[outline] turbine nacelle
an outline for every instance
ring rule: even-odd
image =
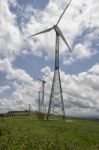
[[[58,35],[59,36],[60,36],[63,41],[66,45],[70,51],[71,53],[72,51],[70,47],[63,34],[59,27],[57,25],[53,25],[55,26],[53,27],[55,31]]]
[[[59,35],[59,37],[61,32],[58,26],[56,25],[54,25],[53,28],[58,35]]]

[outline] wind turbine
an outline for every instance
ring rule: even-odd
[[[45,90],[45,85],[46,81],[42,79],[37,78],[39,79],[38,80],[42,82],[42,89],[41,94],[42,92],[42,98],[40,104],[40,108],[42,109],[40,109],[43,114],[44,112],[44,106],[45,106],[44,102]]]
[[[34,37],[34,36],[48,32],[54,29],[54,30],[56,34],[56,40],[55,55],[55,65],[54,74],[52,86],[51,91],[50,99],[48,108],[47,119],[48,120],[51,115],[52,117],[53,112],[55,114],[57,114],[63,117],[64,120],[65,116],[65,112],[63,98],[61,83],[59,68],[59,36],[62,39],[70,51],[71,53],[71,49],[69,45],[62,32],[58,26],[58,25],[64,14],[69,6],[72,0],[70,0],[70,2],[69,2],[64,10],[61,15],[56,24],[50,28],[49,28],[37,33],[30,36],[28,38]],[[57,108],[61,107],[61,112],[59,112],[59,109]],[[56,107],[56,111],[51,112],[53,111],[51,110],[55,110]]]
[[[41,91],[39,91],[38,94],[39,94],[38,103],[38,111],[40,114],[41,110],[41,102],[40,97]]]

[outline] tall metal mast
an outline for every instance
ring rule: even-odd
[[[42,84],[41,89],[41,91],[39,93],[39,98],[40,110],[39,108],[40,112],[44,113],[45,111],[45,107],[44,109],[45,105],[44,99],[45,95],[45,85],[46,81],[42,79],[38,78],[39,82],[40,80]]]
[[[41,102],[40,97],[41,91],[39,91],[38,94],[39,98],[38,96],[38,110],[39,114],[41,112],[41,108],[40,105],[41,107]]]
[[[42,105],[41,110],[42,108],[41,112],[44,113],[44,109],[45,103],[44,102],[45,90],[45,85],[46,81],[42,80],[41,79],[42,83],[42,96],[41,107]]]
[[[63,118],[64,120],[65,116],[65,112],[63,98],[61,83],[60,77],[59,64],[59,36],[57,32],[56,33],[56,41],[55,56],[55,65],[54,74],[53,81],[52,85],[50,98],[48,110],[47,116],[47,120],[48,120],[50,116],[52,119],[53,114],[58,115],[59,118],[60,114]]]

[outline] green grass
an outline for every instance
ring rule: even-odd
[[[35,120],[34,121],[33,116],[28,116],[26,117],[0,118],[0,150],[98,150],[99,148],[99,122],[92,121],[88,121],[70,118],[70,119],[64,122],[60,121],[41,121]]]

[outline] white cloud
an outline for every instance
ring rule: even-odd
[[[8,81],[12,81],[7,83],[10,83],[10,87],[8,84],[8,86],[0,87],[0,94],[1,94],[8,90],[11,90],[11,94],[6,99],[6,94],[5,92],[4,98],[0,98],[0,109],[1,107],[0,111],[5,112],[3,111],[14,110],[21,110],[27,109],[28,104],[31,104],[32,106],[32,111],[35,105],[36,108],[38,97],[38,91],[41,90],[40,87],[40,83],[38,81],[34,81],[33,79],[25,70],[17,68],[14,68],[9,60],[10,59],[4,58],[6,59],[0,60],[0,71],[4,73],[5,73],[6,79]]]
[[[16,15],[11,12],[9,8],[10,7],[10,3],[12,2],[1,0],[0,1],[0,52],[1,56],[6,57],[10,57],[8,58],[12,60],[12,58],[13,60],[15,56],[20,53],[20,51],[22,44],[22,36],[20,31],[17,25],[16,20]]]
[[[99,74],[99,64],[95,64],[90,70],[89,68],[89,72],[96,74]]]
[[[40,84],[38,81],[34,81],[33,79],[25,70],[14,67],[12,60],[15,59],[15,56],[21,53],[22,47],[25,47],[23,54],[27,54],[30,53],[34,55],[41,56],[46,53],[45,59],[54,58],[55,44],[55,34],[53,31],[36,37],[32,39],[26,39],[23,41],[21,32],[20,31],[16,19],[16,15],[11,12],[9,8],[10,4],[17,6],[17,2],[10,0],[6,1],[2,0],[0,2],[0,28],[1,26],[0,35],[0,50],[1,58],[4,57],[6,58],[0,60],[0,71],[4,72],[6,76],[6,79],[12,81],[11,88],[13,89],[10,89],[9,85],[4,87],[0,87],[2,93],[8,90],[12,90],[11,97],[9,98],[0,99],[0,110],[6,110],[24,108],[30,103],[34,107],[38,99],[38,92],[40,89]],[[94,46],[99,42],[96,42],[99,35],[99,28],[98,30],[99,22],[98,20],[99,16],[98,9],[99,11],[99,4],[98,0],[85,0],[87,1],[79,0],[74,0],[71,4],[66,13],[60,22],[59,26],[67,40],[73,49],[73,54],[65,58],[65,53],[67,49],[64,44],[60,41],[60,53],[63,58],[63,62],[67,64],[71,64],[77,59],[83,59],[88,58],[96,54],[96,50],[92,47]],[[86,72],[79,73],[78,75],[68,75],[61,71],[61,75],[63,91],[64,99],[66,110],[70,113],[92,113],[90,112],[97,113],[99,110],[99,101],[98,103],[99,93],[98,91],[99,87],[99,75],[98,77],[99,71],[99,65],[96,64]],[[25,37],[55,24],[58,18],[62,12],[65,6],[65,2],[61,0],[50,0],[48,4],[43,11],[37,10],[27,5],[27,7],[24,11],[23,19],[29,18],[27,23],[22,22],[21,27],[25,35]],[[45,99],[47,104],[49,101],[49,99],[52,82],[53,73],[49,67],[47,66],[40,71],[44,74],[43,78],[47,80],[45,91],[46,93]],[[78,42],[75,42],[78,38],[79,37],[82,39]]]
[[[33,39],[25,39],[25,42],[22,38],[22,34],[19,29],[17,23],[16,18],[18,14],[14,15],[9,8],[11,4],[21,9],[22,10],[21,6],[15,1],[8,1],[10,0],[5,1],[1,0],[0,2],[1,12],[0,22],[1,26],[0,35],[0,46],[1,44],[0,51],[1,55],[5,56],[3,57],[8,57],[13,60],[16,55],[21,53],[23,47],[25,47],[25,54],[28,49],[33,55],[34,55],[42,57],[45,52],[46,54],[46,58],[55,58],[53,57],[55,46],[55,33],[53,32],[48,33],[41,35],[38,36]],[[91,57],[94,53],[94,52],[90,50],[93,43],[93,39],[95,36],[95,41],[99,34],[98,25],[99,25],[98,20],[98,15],[99,17],[98,11],[95,11],[99,9],[98,1],[96,0],[90,0],[82,1],[76,0],[71,2],[71,4],[67,11],[63,17],[59,25],[59,26],[63,32],[68,42],[72,48],[74,52],[78,56],[78,53],[75,52],[77,50],[73,47],[77,47],[74,43],[75,39],[79,36],[83,36],[82,35],[85,29],[90,29],[91,31],[90,33],[86,33],[84,36],[83,42],[83,46],[87,51],[88,52],[82,52],[81,50],[79,59],[85,58],[89,58],[85,56],[87,56]],[[21,26],[23,33],[24,31],[25,38],[29,35],[30,35],[48,27],[49,27],[56,23],[63,10],[65,6],[67,1],[65,2],[60,0],[56,1],[54,1],[50,0],[48,4],[43,11],[32,8],[28,3],[26,8],[24,8],[23,20],[28,18],[28,22],[22,22]],[[65,53],[67,49],[65,45],[61,42],[60,43],[60,51],[61,57]],[[65,56],[63,62],[67,60],[66,59]],[[68,61],[72,63],[71,58]],[[86,44],[88,43],[87,47],[88,51],[86,48]],[[77,58],[77,57],[74,57],[73,60]],[[75,45],[72,47],[73,43]],[[94,29],[96,29],[95,31],[94,33]],[[90,46],[88,46],[89,44],[90,42]]]
[[[91,29],[92,32],[93,30],[93,29],[97,27],[97,22],[92,23],[94,19],[93,15],[95,14],[98,20],[98,14],[93,7],[96,8],[96,5],[97,1],[94,2],[95,4],[93,5],[93,0],[92,0],[89,2],[88,0],[86,1],[81,0],[81,1],[76,0],[75,3],[73,0],[72,2],[66,13],[62,19],[59,25],[63,32],[65,37],[67,38],[67,40],[72,46],[73,42],[77,37],[82,35],[85,29]],[[62,12],[63,11],[63,7],[65,7],[65,2],[59,0],[57,1],[52,1],[50,0],[48,5],[47,6],[43,11],[44,12],[38,11],[37,12],[38,15],[30,16],[30,20],[26,26],[25,25],[24,32],[29,35],[30,35],[33,33],[35,33],[44,29],[48,26],[48,27],[51,26],[56,23],[56,22],[58,18]],[[29,44],[32,45],[31,47],[34,54],[36,49],[42,52],[46,52],[48,55],[49,56],[53,57],[54,50],[54,46],[55,36],[52,36],[56,33],[52,32],[50,33],[48,33],[35,37],[36,41],[35,43],[35,40],[30,40]],[[80,42],[79,58],[78,55],[78,53],[75,52],[76,51],[79,44],[73,48],[74,53],[77,55],[74,59],[77,58],[81,59],[84,58],[88,58],[95,54],[96,51],[91,51],[92,48],[91,48],[93,40],[94,39],[90,38],[91,35],[94,36],[94,32],[86,33],[84,36],[83,42],[83,46]],[[61,43],[61,45],[60,50],[61,48],[60,54],[64,54],[64,53],[66,50],[67,49],[64,44]],[[82,52],[82,45],[84,50]],[[98,31],[98,29],[95,30]],[[53,16],[54,13],[54,18]],[[86,39],[87,37],[87,41]]]
[[[0,94],[4,93],[6,91],[11,89],[11,87],[9,86],[0,86]]]
[[[62,85],[64,102],[65,104],[66,114],[71,114],[75,115],[80,114],[85,115],[89,114],[94,115],[98,114],[99,106],[99,100],[98,102],[99,94],[98,90],[99,88],[99,75],[95,74],[92,73],[94,72],[93,70],[94,66],[86,72],[79,73],[78,75],[72,75],[66,74],[60,70]],[[17,82],[17,80],[15,81],[13,81],[12,86],[14,90],[12,93],[11,98],[8,100],[0,100],[1,106],[3,110],[21,109],[25,109],[28,105],[29,104],[31,104],[32,109],[37,107],[38,97],[38,91],[40,91],[41,83],[37,81],[33,81],[33,83],[32,84],[28,84],[24,82],[22,83]],[[44,77],[43,75],[44,79],[46,75],[46,71],[44,70],[47,70],[49,75],[47,76],[46,81],[47,81],[45,85],[45,104],[48,105],[49,101],[52,83],[53,73],[48,66],[44,68],[42,68],[42,72],[44,73]],[[95,73],[98,68],[97,66],[95,69]],[[9,101],[9,105],[8,103]]]
[[[76,45],[74,49],[74,55],[76,59],[80,59],[78,58],[82,59],[87,58],[91,58],[89,57],[96,54],[96,52],[94,51],[86,45],[84,44],[79,43],[79,44]]]
[[[11,80],[15,79],[19,81],[28,83],[32,83],[33,81],[32,77],[30,77],[30,75],[25,72],[25,71],[21,69],[17,69],[13,68],[11,63],[10,63],[9,59],[5,58],[6,59],[0,60],[0,71],[4,72],[6,74],[6,78],[10,80]]]
[[[42,74],[43,72],[44,78],[46,78],[50,75],[51,71],[50,67],[46,66],[45,68],[41,69]]]
[[[92,73],[88,71],[89,72],[84,72],[80,73],[77,75],[72,75],[66,74],[60,70],[62,85],[64,101],[66,110],[67,115],[68,114],[81,114],[85,115],[90,114],[94,114],[92,115],[98,114],[99,104],[98,97],[99,99],[99,91],[98,93],[99,85],[99,76]],[[48,104],[50,95],[52,82],[53,72],[50,72],[49,75],[46,80],[47,81],[45,87],[46,91],[45,89],[46,97],[45,95],[46,104]],[[46,70],[47,67],[46,67],[41,70]],[[97,69],[98,71],[98,68]]]

